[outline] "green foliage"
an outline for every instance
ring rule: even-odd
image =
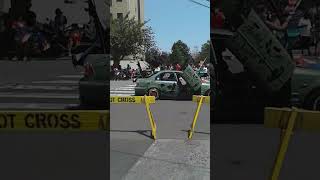
[[[112,19],[111,22],[110,35],[111,55],[115,65],[117,65],[127,56],[133,56],[133,58],[139,58],[139,55],[143,54],[149,49],[155,45],[154,38],[154,34],[152,31],[151,27],[145,26],[145,23],[141,23],[137,21],[133,18],[129,18],[128,15],[121,19]]]
[[[201,50],[195,59],[195,62],[198,63],[201,61],[203,61],[210,58],[209,55],[210,57],[210,41],[208,40],[207,42],[202,45]]]
[[[191,61],[191,56],[189,47],[183,42],[180,40],[179,40],[173,44],[171,51],[172,51],[170,55],[170,62],[174,64],[176,63],[183,64],[186,62],[189,63],[190,59]]]
[[[150,66],[155,68],[156,67],[157,67],[163,63],[161,60],[161,52],[158,48],[154,47],[151,48],[146,51],[145,57],[146,61],[146,62],[150,64]]]

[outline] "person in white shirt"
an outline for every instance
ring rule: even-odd
[[[304,49],[308,49],[308,52],[310,56],[310,52],[309,47],[312,41],[311,34],[311,27],[312,29],[311,21],[308,14],[306,12],[303,17],[300,20],[298,25],[301,29],[300,36],[299,47],[302,47]]]

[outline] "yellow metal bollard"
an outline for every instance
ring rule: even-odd
[[[282,131],[282,136],[280,140],[280,146],[275,163],[273,169],[272,173],[271,180],[278,180],[278,179],[280,172],[285,156],[287,150],[291,135],[292,134],[295,123],[297,116],[298,113],[296,108],[293,108],[288,122],[284,133],[284,135]]]
[[[155,97],[153,96],[148,96],[144,95],[146,96],[111,96],[110,99],[110,103],[115,104],[140,104],[144,103],[145,105],[151,128],[152,129],[151,134],[154,140],[156,139],[156,124],[153,117],[152,113],[150,109],[150,104],[154,104],[155,102]]]
[[[144,96],[146,110],[149,118],[149,120],[151,127],[152,131],[151,133],[154,140],[156,140],[156,128],[157,130],[156,124],[153,117],[152,113],[150,109],[150,102],[155,101],[155,98],[153,97],[148,96]],[[154,99],[151,99],[152,98]]]
[[[205,96],[201,96],[199,101],[197,103],[197,109],[195,113],[191,127],[191,128],[188,133],[188,139],[191,139],[192,138],[195,126],[198,116],[198,115],[200,111],[201,107],[204,97]]]

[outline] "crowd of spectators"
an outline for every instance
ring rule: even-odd
[[[291,55],[291,50],[301,50],[303,55],[305,49],[308,51],[308,55],[318,55],[319,51],[318,46],[320,38],[320,1],[314,1],[308,4],[304,3],[302,6],[303,0],[300,5],[300,0],[287,0],[279,5],[278,9],[272,8],[270,4],[265,1],[261,1],[261,3],[257,3],[255,7],[253,7],[264,22],[279,40],[284,47],[289,50],[289,52]],[[211,16],[211,28],[224,28],[226,23],[227,19],[221,9],[217,8],[213,8]],[[315,47],[313,53],[311,51],[311,47]]]

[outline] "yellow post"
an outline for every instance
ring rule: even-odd
[[[280,137],[280,142],[281,142],[279,150],[273,169],[271,180],[278,180],[278,179],[285,155],[287,150],[291,135],[292,134],[295,123],[297,116],[298,113],[296,108],[293,108],[291,114],[286,128],[284,133],[282,137]],[[281,133],[283,133],[282,131]]]
[[[156,140],[156,124],[153,117],[152,113],[150,109],[150,105],[149,98],[150,97],[144,96],[144,98],[146,109],[149,119],[149,120],[151,127],[152,131],[151,133],[153,137],[154,140]]]
[[[191,127],[191,129],[189,131],[188,135],[188,139],[191,139],[194,131],[195,126],[198,116],[198,115],[200,111],[204,96],[201,96],[199,102],[197,104],[197,109],[195,113]]]

